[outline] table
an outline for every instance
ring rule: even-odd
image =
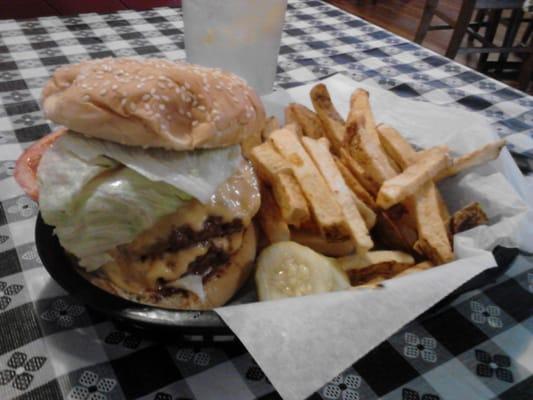
[[[44,119],[39,107],[40,89],[58,65],[107,56],[147,56],[184,59],[182,12],[178,9],[161,8],[143,12],[126,11],[107,15],[87,14],[71,18],[50,17],[24,21],[0,21],[0,398],[49,399],[211,399],[263,399],[278,398],[265,375],[239,343],[156,343],[120,328],[67,295],[47,274],[36,254],[33,231],[38,206],[22,194],[12,177],[15,161],[22,149],[55,127]],[[416,400],[533,398],[533,256],[521,253],[508,273],[481,289],[464,294],[452,304],[431,317],[411,323],[315,393],[311,399],[393,399]],[[530,172],[532,164],[533,98],[317,0],[290,0],[280,53],[277,87],[287,88],[340,72],[360,81],[370,81],[401,96],[423,100],[468,109],[486,116],[500,135],[509,138],[511,148],[524,172]]]

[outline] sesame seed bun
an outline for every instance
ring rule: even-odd
[[[265,119],[264,108],[256,93],[240,78],[230,73],[181,62],[174,62],[158,59],[145,59],[110,58],[83,62],[58,68],[43,90],[43,106],[46,116],[54,122],[86,135],[127,145],[147,147],[157,147],[175,150],[186,150],[221,147],[245,142],[259,135]]]

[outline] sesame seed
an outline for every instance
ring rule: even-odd
[[[191,89],[191,87],[189,83],[187,82],[184,83],[184,84],[187,89]]]
[[[84,95],[83,95],[82,99],[84,102],[88,102],[90,100],[90,96],[86,94]]]
[[[150,110],[150,107],[148,103],[146,103],[145,102],[144,107],[146,110]]]
[[[130,103],[130,107],[131,111],[135,112],[137,107],[135,103]]]
[[[144,101],[145,102],[149,100],[151,96],[149,95],[151,94],[144,94],[142,97],[142,101]]]
[[[192,116],[191,112],[187,111],[186,114],[186,115],[188,118],[192,118]]]
[[[163,104],[159,104],[159,109],[161,110],[165,110],[166,108],[167,107]]]
[[[158,86],[163,89],[166,88],[165,84],[162,82],[158,82]]]
[[[180,87],[178,86],[176,86],[175,91],[177,94],[180,94]]]
[[[169,114],[168,115],[167,113],[166,118],[169,122],[172,118],[173,117]]]
[[[107,88],[106,90],[105,88],[100,91],[100,96],[105,96],[107,92]]]
[[[156,93],[156,89],[154,88],[153,87],[150,91],[150,94],[154,95]]]
[[[161,97],[163,100],[168,102],[169,100],[170,102],[170,98],[168,96],[164,95],[161,96]]]
[[[206,111],[206,107],[204,105],[200,105],[199,107],[198,105],[198,109],[202,111]]]
[[[195,120],[192,121],[192,126],[194,127],[198,125],[199,123],[199,121]]]
[[[121,107],[125,107],[126,103],[127,103],[127,99],[125,98],[124,97],[121,101]]]
[[[118,89],[118,86],[115,84],[110,88],[115,91]]]

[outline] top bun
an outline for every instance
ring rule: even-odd
[[[58,68],[43,90],[43,106],[46,116],[55,122],[85,135],[133,146],[156,147],[177,150],[187,150],[227,146],[240,143],[258,134],[264,123],[265,113],[261,102],[257,95],[242,79],[231,73],[181,62],[175,62],[159,59],[146,59],[106,58]]]

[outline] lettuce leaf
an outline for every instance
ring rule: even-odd
[[[180,197],[181,192],[166,183],[154,182],[128,168],[120,168],[105,174],[96,177],[83,188],[77,197],[70,216],[60,224],[56,225],[56,234],[64,247],[80,258],[80,265],[91,269],[99,267],[98,263],[91,262],[89,257],[102,254],[119,245],[131,242],[138,235],[155,224],[162,217],[176,211],[184,202]]]
[[[224,148],[190,151],[171,151],[160,149],[145,149],[122,145],[107,141],[89,138],[77,133],[70,132],[59,140],[62,147],[86,162],[91,162],[100,156],[111,158],[153,181],[165,182],[197,199],[203,203],[207,203],[220,185],[233,175],[243,159],[238,145]]]
[[[208,202],[220,185],[232,176],[243,159],[238,146],[218,149],[189,152],[180,152],[124,146],[102,140],[87,138],[72,131],[63,136],[43,155],[38,169],[40,209],[45,222],[53,226],[62,246],[80,259],[80,265],[89,270],[95,270],[111,259],[107,252],[119,245],[129,243],[142,232],[155,224],[158,219],[175,211],[193,196],[203,203]]]
[[[143,231],[153,226],[158,219],[175,211],[185,203],[183,192],[166,183],[153,181],[134,171],[104,157],[95,157],[90,164],[66,150],[58,143],[44,154],[38,169],[38,177],[40,184],[39,203],[44,222],[55,226],[55,232],[64,248],[80,259],[80,265],[89,270],[94,270],[110,259],[106,253],[117,246],[130,242]]]

